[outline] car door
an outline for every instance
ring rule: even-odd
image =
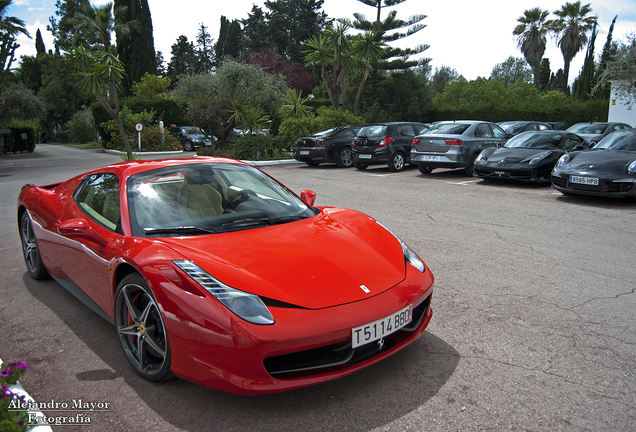
[[[395,151],[401,151],[407,158],[410,156],[411,146],[412,141],[416,134],[413,125],[409,124],[403,124],[396,127],[396,133],[394,138],[397,142],[397,146],[395,146]]]
[[[81,182],[73,195],[73,202],[67,204],[56,224],[60,237],[56,245],[56,250],[62,269],[68,280],[89,296],[98,306],[109,314],[112,314],[112,292],[109,288],[111,263],[118,257],[123,237],[121,233],[120,189],[118,176],[109,172],[89,175]]]

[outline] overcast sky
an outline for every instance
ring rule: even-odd
[[[406,0],[401,4],[388,10],[397,10],[397,18],[406,20],[410,15],[423,14],[427,16],[422,23],[426,25],[424,29],[393,45],[414,47],[422,43],[431,46],[418,57],[430,57],[433,69],[443,66],[451,67],[470,81],[478,77],[489,77],[494,66],[505,61],[509,56],[522,57],[512,33],[518,18],[522,16],[524,11],[536,7],[552,12],[561,8],[565,1],[557,0],[448,0],[444,1]],[[199,26],[204,23],[215,42],[218,37],[221,15],[231,19],[245,19],[255,3],[264,9],[264,0],[148,0],[152,18],[155,50],[161,51],[166,61],[170,58],[171,47],[180,35],[185,35],[189,41],[195,41]],[[593,15],[598,15],[599,29],[594,53],[598,57],[606,41],[609,28],[614,17],[619,15],[613,34],[613,40],[627,40],[628,35],[636,32],[636,0],[597,0],[590,2]],[[47,51],[53,48],[53,37],[46,29],[49,17],[55,14],[55,0],[13,0],[13,5],[9,8],[8,16],[14,16],[24,20],[33,39],[20,38],[18,55],[35,55],[35,33],[40,28]],[[377,11],[357,0],[324,0],[323,9],[330,18],[353,18],[353,12],[360,12],[371,20]],[[563,57],[554,40],[548,37],[548,44],[544,58],[549,58],[553,73],[563,66]],[[585,55],[585,48],[573,60],[570,71],[570,82],[579,74]],[[107,0],[91,0],[93,5],[106,4]],[[383,11],[382,18],[387,16]]]

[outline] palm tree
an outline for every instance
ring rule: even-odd
[[[324,85],[333,107],[338,109],[342,104],[347,89],[357,74],[357,66],[351,53],[351,38],[345,33],[350,27],[350,22],[340,19],[338,25],[334,28],[325,31],[317,37],[313,37],[306,42],[309,49],[304,51],[306,63],[321,67],[321,75]]]
[[[365,63],[365,70],[363,78],[358,89],[353,108],[353,115],[357,117],[357,109],[362,90],[367,80],[374,61],[382,57],[385,52],[385,47],[387,46],[381,39],[381,32],[367,31],[359,38],[354,41],[352,48],[353,54],[362,58]]]
[[[88,4],[76,18],[75,22],[78,28],[88,33],[97,35],[103,46],[103,50],[93,51],[87,50],[81,45],[73,49],[72,58],[82,77],[79,86],[84,93],[93,95],[116,122],[127,154],[128,159],[132,159],[132,151],[119,114],[120,107],[116,88],[116,84],[120,82],[124,74],[124,65],[117,57],[116,49],[111,50],[111,33],[116,32],[126,36],[139,25],[135,22],[124,22],[122,18],[126,10],[125,6],[114,10],[111,2],[101,6],[93,6]],[[115,106],[111,107],[103,93],[113,100]]]
[[[567,93],[570,64],[575,55],[585,46],[588,40],[587,34],[593,27],[597,20],[597,16],[587,16],[592,10],[589,3],[582,6],[580,1],[573,3],[566,3],[561,10],[553,11],[558,18],[547,22],[548,28],[555,33],[556,37],[564,59],[564,74],[562,86],[563,93]]]
[[[546,19],[549,13],[537,7],[524,11],[524,15],[517,19],[518,24],[513,31],[513,35],[516,36],[519,48],[533,72],[535,86],[539,87],[539,65],[545,51],[546,45],[546,35],[549,30]]]
[[[11,0],[0,0],[0,89],[2,88],[2,84],[6,75],[15,59],[15,51],[19,46],[16,41],[16,36],[21,33],[30,38],[30,35],[23,20],[15,17],[7,16],[8,10],[13,1]]]
[[[308,116],[312,109],[305,104],[309,98],[303,98],[301,92],[296,89],[290,89],[284,97],[283,104],[279,110],[279,112],[283,119],[292,118],[300,118]]]

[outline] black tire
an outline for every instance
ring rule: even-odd
[[[194,151],[194,148],[192,142],[188,140],[186,140],[183,144],[184,150],[187,151]]]
[[[423,174],[430,174],[433,170],[434,168],[428,166],[418,165],[418,170]]]
[[[321,162],[309,161],[305,161],[305,163],[309,166],[314,167],[319,165],[320,163]]]
[[[389,161],[388,166],[390,171],[394,172],[398,172],[403,170],[406,164],[406,160],[405,156],[401,153],[400,152],[396,152],[396,153],[392,155]]]
[[[171,368],[171,352],[167,334],[161,313],[156,303],[155,299],[144,278],[139,273],[132,273],[122,279],[118,286],[117,292],[115,297],[114,312],[116,327],[121,346],[128,361],[137,374],[150,381],[160,381],[172,378]]]
[[[353,164],[353,159],[354,155],[350,147],[344,147],[338,152],[337,159],[337,166],[341,168],[350,168]]]
[[[39,250],[39,246],[37,240],[29,214],[25,211],[22,215],[20,221],[20,232],[23,254],[28,273],[33,279],[40,280],[47,279],[49,276],[48,272],[45,267]]]
[[[365,170],[368,166],[368,164],[364,164],[354,161],[353,163],[354,167],[358,170]]]

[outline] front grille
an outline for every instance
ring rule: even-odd
[[[613,182],[606,183],[609,192],[623,193],[628,192],[632,189],[634,183],[620,182],[617,183]]]
[[[412,322],[395,333],[384,338],[384,344],[381,348],[377,343],[371,343],[352,349],[350,339],[339,343],[317,348],[267,358],[263,363],[269,374],[281,378],[281,375],[297,372],[317,370],[357,363],[388,349],[397,343],[393,337],[403,332],[412,332],[416,330],[426,313],[430,300],[430,295],[423,303],[414,308]]]
[[[552,182],[554,185],[555,186],[564,188],[567,187],[567,179],[564,177],[553,176],[552,178]]]

